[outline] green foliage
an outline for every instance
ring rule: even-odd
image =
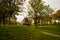
[[[5,24],[6,19],[7,21],[10,21],[10,18],[11,18],[16,15],[19,10],[19,7],[15,4],[15,0],[0,0],[0,18],[2,19],[0,20],[1,23],[0,24],[2,23]],[[9,19],[9,20],[8,20]]]
[[[60,18],[60,10],[57,10],[53,15],[52,13],[53,18],[59,20]]]
[[[54,11],[52,8],[49,7],[49,5],[46,6],[46,5],[44,5],[44,1],[41,0],[32,0],[30,1],[30,4],[33,10],[33,12],[31,11],[31,15],[34,14],[32,18],[33,18],[36,26],[41,23],[41,24],[48,24],[47,20],[51,19],[51,17],[48,15]],[[29,12],[30,15],[30,12]],[[33,12],[35,12],[33,13]],[[46,22],[45,21],[46,21]],[[45,22],[45,23],[44,23]]]
[[[31,0],[30,3],[35,13],[34,15],[35,17],[34,16],[34,21],[37,28],[37,23],[38,21],[37,16],[38,18],[38,13],[42,13],[40,12],[42,11],[44,7],[43,8],[43,4],[42,0]]]
[[[42,9],[43,11],[42,7],[43,9],[43,4],[41,0],[31,0],[31,2],[30,3],[32,7],[35,12],[36,13],[41,11]],[[37,4],[38,4],[38,5],[37,6]]]

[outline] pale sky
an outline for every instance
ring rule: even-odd
[[[46,2],[44,3],[48,5],[49,3],[50,7],[52,7],[53,9],[57,8],[55,9],[60,9],[60,0],[43,0]]]
[[[29,0],[26,0],[22,6],[23,6],[23,12],[19,13],[21,15],[16,16],[17,18],[17,22],[21,22],[28,14],[27,10],[28,12],[28,6],[27,5],[29,4]]]
[[[60,0],[44,0],[46,5],[50,5],[51,8],[56,9],[60,9]],[[28,11],[27,6],[29,2],[28,1],[30,0],[26,0],[26,1],[23,6],[26,8],[22,10],[26,11],[24,12],[22,12],[22,15],[18,15],[17,18],[17,22],[21,22],[24,18],[24,16],[25,18],[28,12],[27,11]]]

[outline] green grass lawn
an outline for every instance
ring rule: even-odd
[[[60,26],[58,25],[49,25],[47,26],[39,26],[38,29],[44,32],[50,32],[51,33],[60,35]]]
[[[60,30],[59,32],[60,28],[60,27],[56,26],[49,26],[51,25],[47,26],[39,26],[36,30],[35,26],[21,26],[17,25],[19,26],[15,25],[7,25],[3,26],[0,26],[0,40],[60,40],[60,38],[55,37],[41,33],[44,31],[50,32],[56,34],[60,35]]]

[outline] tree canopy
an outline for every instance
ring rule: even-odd
[[[17,1],[13,0],[0,0],[0,19],[1,19],[0,23],[6,24],[5,23],[5,21],[9,19],[10,22],[10,18],[14,15],[15,17],[16,12],[20,11],[19,10],[19,7],[14,3]]]
[[[40,19],[41,21],[44,20],[46,15],[50,16],[49,15],[49,13],[52,13],[53,12],[52,8],[49,7],[49,4],[48,6],[44,5],[44,1],[40,0],[31,0],[30,3],[31,6],[34,11],[34,21],[37,28],[38,21],[40,24]]]

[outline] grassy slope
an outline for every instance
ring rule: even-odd
[[[60,35],[60,27],[56,25],[54,26],[53,24],[52,26],[50,25],[46,26],[40,26],[39,25],[38,30],[41,32],[39,33],[41,37],[39,38],[43,38],[40,40],[60,40],[60,38],[55,37],[43,34],[41,33],[44,32],[48,32],[54,34]]]
[[[60,38],[53,37],[45,34],[41,33],[42,31],[46,30],[46,28],[44,27],[39,27],[39,30],[32,26],[31,27],[29,26],[23,26],[25,27],[21,26],[11,26],[7,25],[9,26],[0,26],[0,40],[60,40]],[[48,29],[50,28],[47,28],[47,30]]]
[[[60,35],[60,26],[58,25],[51,25],[53,26],[50,25],[48,26],[37,27],[39,28],[37,29],[44,31],[45,32],[49,32],[55,34]]]

